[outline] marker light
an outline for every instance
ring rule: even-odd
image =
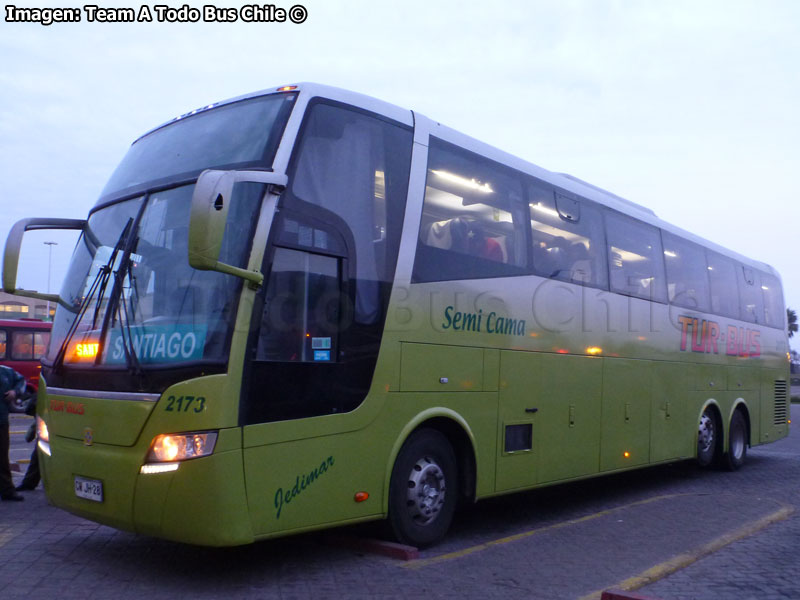
[[[623,457],[627,459],[631,457],[631,455],[629,451],[624,451],[623,453]]]
[[[284,86],[277,88],[278,93],[279,92],[283,92],[292,91],[297,89],[297,86],[291,85],[287,85],[289,86]]]
[[[154,438],[147,459],[148,463],[160,463],[187,460],[212,454],[217,440],[217,431],[211,432],[200,432],[184,434],[160,434]]]
[[[603,350],[599,347],[590,347],[586,348],[586,353],[592,355],[597,355],[602,354]]]
[[[369,494],[366,492],[357,492],[354,497],[355,502],[359,503],[365,501],[369,498]]]

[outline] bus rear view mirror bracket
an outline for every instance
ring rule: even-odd
[[[42,300],[59,304],[72,312],[76,309],[57,294],[51,294],[30,290],[18,289],[16,283],[23,236],[27,231],[40,230],[76,230],[86,233],[87,220],[73,219],[47,218],[28,218],[19,221],[13,225],[7,237],[4,251],[3,264],[2,286],[4,291],[10,294]]]
[[[263,282],[263,274],[257,271],[251,271],[220,262],[219,258],[227,220],[228,211],[236,183],[250,182],[267,184],[269,193],[278,194],[287,186],[288,178],[285,174],[266,171],[236,171],[206,170],[201,173],[196,183],[191,202],[188,247],[188,260],[191,267],[201,270],[211,270],[230,274],[246,280],[257,286]],[[268,211],[270,220],[275,210],[273,205],[273,211]]]

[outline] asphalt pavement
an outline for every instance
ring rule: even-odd
[[[80,519],[48,505],[41,487],[26,494],[25,503],[0,503],[0,598],[69,599],[114,598],[118,600],[186,597],[247,599],[354,598],[454,598],[599,599],[603,590],[620,587],[659,600],[800,599],[800,437],[793,423],[790,437],[780,442],[752,449],[744,468],[734,473],[699,469],[690,462],[652,468],[483,501],[459,514],[448,538],[439,546],[421,551],[418,560],[402,561],[363,549],[355,542],[380,536],[380,526],[340,529],[225,549],[198,548],[123,532]],[[31,447],[12,436],[12,455],[24,461]],[[793,419],[800,424],[800,405],[792,405]]]

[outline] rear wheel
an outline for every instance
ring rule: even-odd
[[[747,425],[741,410],[736,410],[733,415],[730,423],[728,439],[728,448],[723,460],[723,465],[729,470],[733,471],[739,469],[745,462],[747,451]]]
[[[697,447],[697,461],[700,466],[705,467],[710,465],[714,462],[718,443],[719,429],[716,416],[712,409],[708,408],[703,412],[699,423]]]
[[[410,436],[401,449],[393,469],[390,484],[389,507],[389,519],[394,534],[399,542],[420,547],[428,546],[442,539],[451,525],[458,493],[456,460],[452,447],[446,437],[438,431],[430,429],[421,429]]]

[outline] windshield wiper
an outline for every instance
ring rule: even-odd
[[[120,337],[125,355],[128,368],[131,374],[140,379],[140,384],[146,384],[142,388],[147,390],[147,377],[138,357],[131,330],[131,314],[129,314],[128,299],[125,298],[123,285],[126,274],[130,285],[130,312],[135,314],[133,298],[138,296],[134,277],[131,272],[130,249],[134,244],[131,244],[123,257],[123,266],[118,270],[117,275],[120,297],[116,305],[116,317],[120,325]]]
[[[90,303],[100,289],[92,320],[92,329],[96,328],[97,319],[107,283],[117,256],[124,244],[133,224],[133,219],[129,218],[119,237],[107,262],[100,267],[86,295],[79,306],[77,314],[67,333],[55,359],[53,368],[58,372],[63,366],[67,349],[87,311]]]

